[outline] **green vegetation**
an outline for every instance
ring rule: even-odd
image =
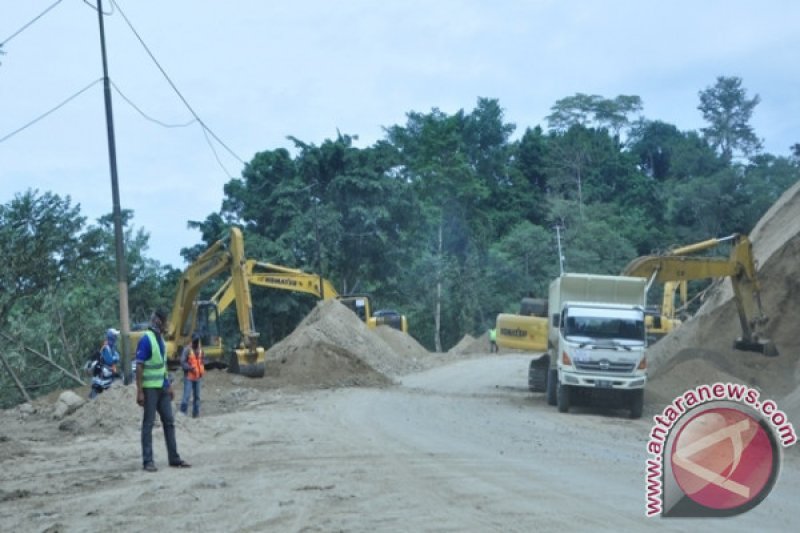
[[[181,251],[189,261],[226,233],[232,223],[243,228],[248,257],[324,274],[343,293],[370,293],[377,308],[395,308],[407,315],[413,336],[429,349],[446,350],[467,334],[482,333],[500,311],[515,311],[523,294],[541,295],[559,269],[555,225],[560,226],[566,270],[615,275],[634,257],[674,245],[750,230],[771,204],[800,177],[800,144],[789,158],[763,153],[749,120],[760,99],[748,98],[739,78],[719,77],[715,85],[699,92],[699,108],[709,125],[700,132],[682,131],[670,124],[636,116],[645,108],[639,96],[621,95],[610,99],[579,93],[556,102],[547,118],[549,129],[527,126],[515,140],[516,125],[505,122],[500,101],[480,97],[474,109],[449,115],[435,108],[426,113],[409,112],[405,123],[386,128],[385,138],[366,148],[354,147],[355,136],[340,134],[317,145],[292,138],[295,148],[260,151],[243,169],[240,177],[226,183],[221,210],[191,224],[200,230],[204,241]],[[0,264],[0,327],[3,338],[2,363],[25,377],[26,386],[44,391],[70,383],[70,379],[27,351],[34,348],[73,371],[101,339],[104,328],[118,321],[111,218],[88,226],[69,199],[29,190],[0,208],[0,249],[8,260]],[[171,303],[177,272],[146,258],[147,235],[131,228],[130,212],[125,215],[132,320],[143,320],[154,302]],[[313,299],[296,293],[254,288],[255,316],[265,347],[286,336],[314,304]],[[1,405],[21,401],[8,370],[0,371]]]

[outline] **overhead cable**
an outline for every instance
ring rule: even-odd
[[[10,36],[0,43],[0,49],[12,39],[24,31],[52,9],[63,0],[57,0],[47,8],[41,13]]]
[[[99,78],[91,83],[68,98],[53,108],[46,112],[19,128],[0,138],[0,143],[5,141],[31,126],[59,109],[95,85],[103,81],[103,78]]]
[[[226,145],[205,123],[197,114],[181,93],[168,75],[154,56],[146,44],[128,19],[124,12],[115,0],[111,0],[112,5],[119,11],[128,26],[156,66],[161,72],[164,77],[192,115],[206,132],[210,135],[230,154],[241,163],[245,164],[244,160],[241,158]]]

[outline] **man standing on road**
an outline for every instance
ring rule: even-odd
[[[143,418],[141,434],[143,469],[148,472],[157,471],[153,458],[152,433],[156,412],[158,412],[163,428],[168,455],[168,462],[171,467],[187,468],[192,465],[182,460],[178,453],[176,444],[174,419],[171,405],[174,395],[167,371],[167,356],[163,336],[163,332],[167,324],[167,313],[159,309],[152,314],[150,327],[137,345],[136,356],[136,370],[137,404],[143,407]]]
[[[199,415],[201,381],[204,374],[204,356],[198,332],[192,335],[191,345],[184,348],[181,358],[181,365],[184,371],[184,387],[182,399],[180,406],[180,412],[187,415],[190,396],[193,396],[192,413],[192,417],[196,419]]]
[[[493,327],[489,330],[490,352],[491,353],[496,353],[498,352],[498,348],[496,342],[496,329],[497,328]]]

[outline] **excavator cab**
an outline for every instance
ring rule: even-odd
[[[226,366],[225,362],[224,351],[220,329],[218,306],[212,301],[197,301],[196,318],[196,325],[193,331],[200,335],[200,341],[204,351],[206,360],[206,367],[212,369],[222,369]]]
[[[367,296],[361,295],[352,295],[348,296],[341,296],[336,299],[356,314],[360,319],[366,323],[371,316],[370,300]]]

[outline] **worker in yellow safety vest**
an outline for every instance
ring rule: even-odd
[[[139,341],[136,352],[136,370],[137,404],[143,407],[143,419],[141,429],[141,437],[143,469],[148,472],[158,471],[153,459],[152,433],[156,412],[159,414],[163,429],[168,455],[168,464],[173,467],[184,468],[192,466],[182,459],[178,453],[175,435],[175,424],[171,405],[174,395],[167,370],[167,356],[163,333],[168,325],[166,312],[160,309],[153,313],[149,328]]]

